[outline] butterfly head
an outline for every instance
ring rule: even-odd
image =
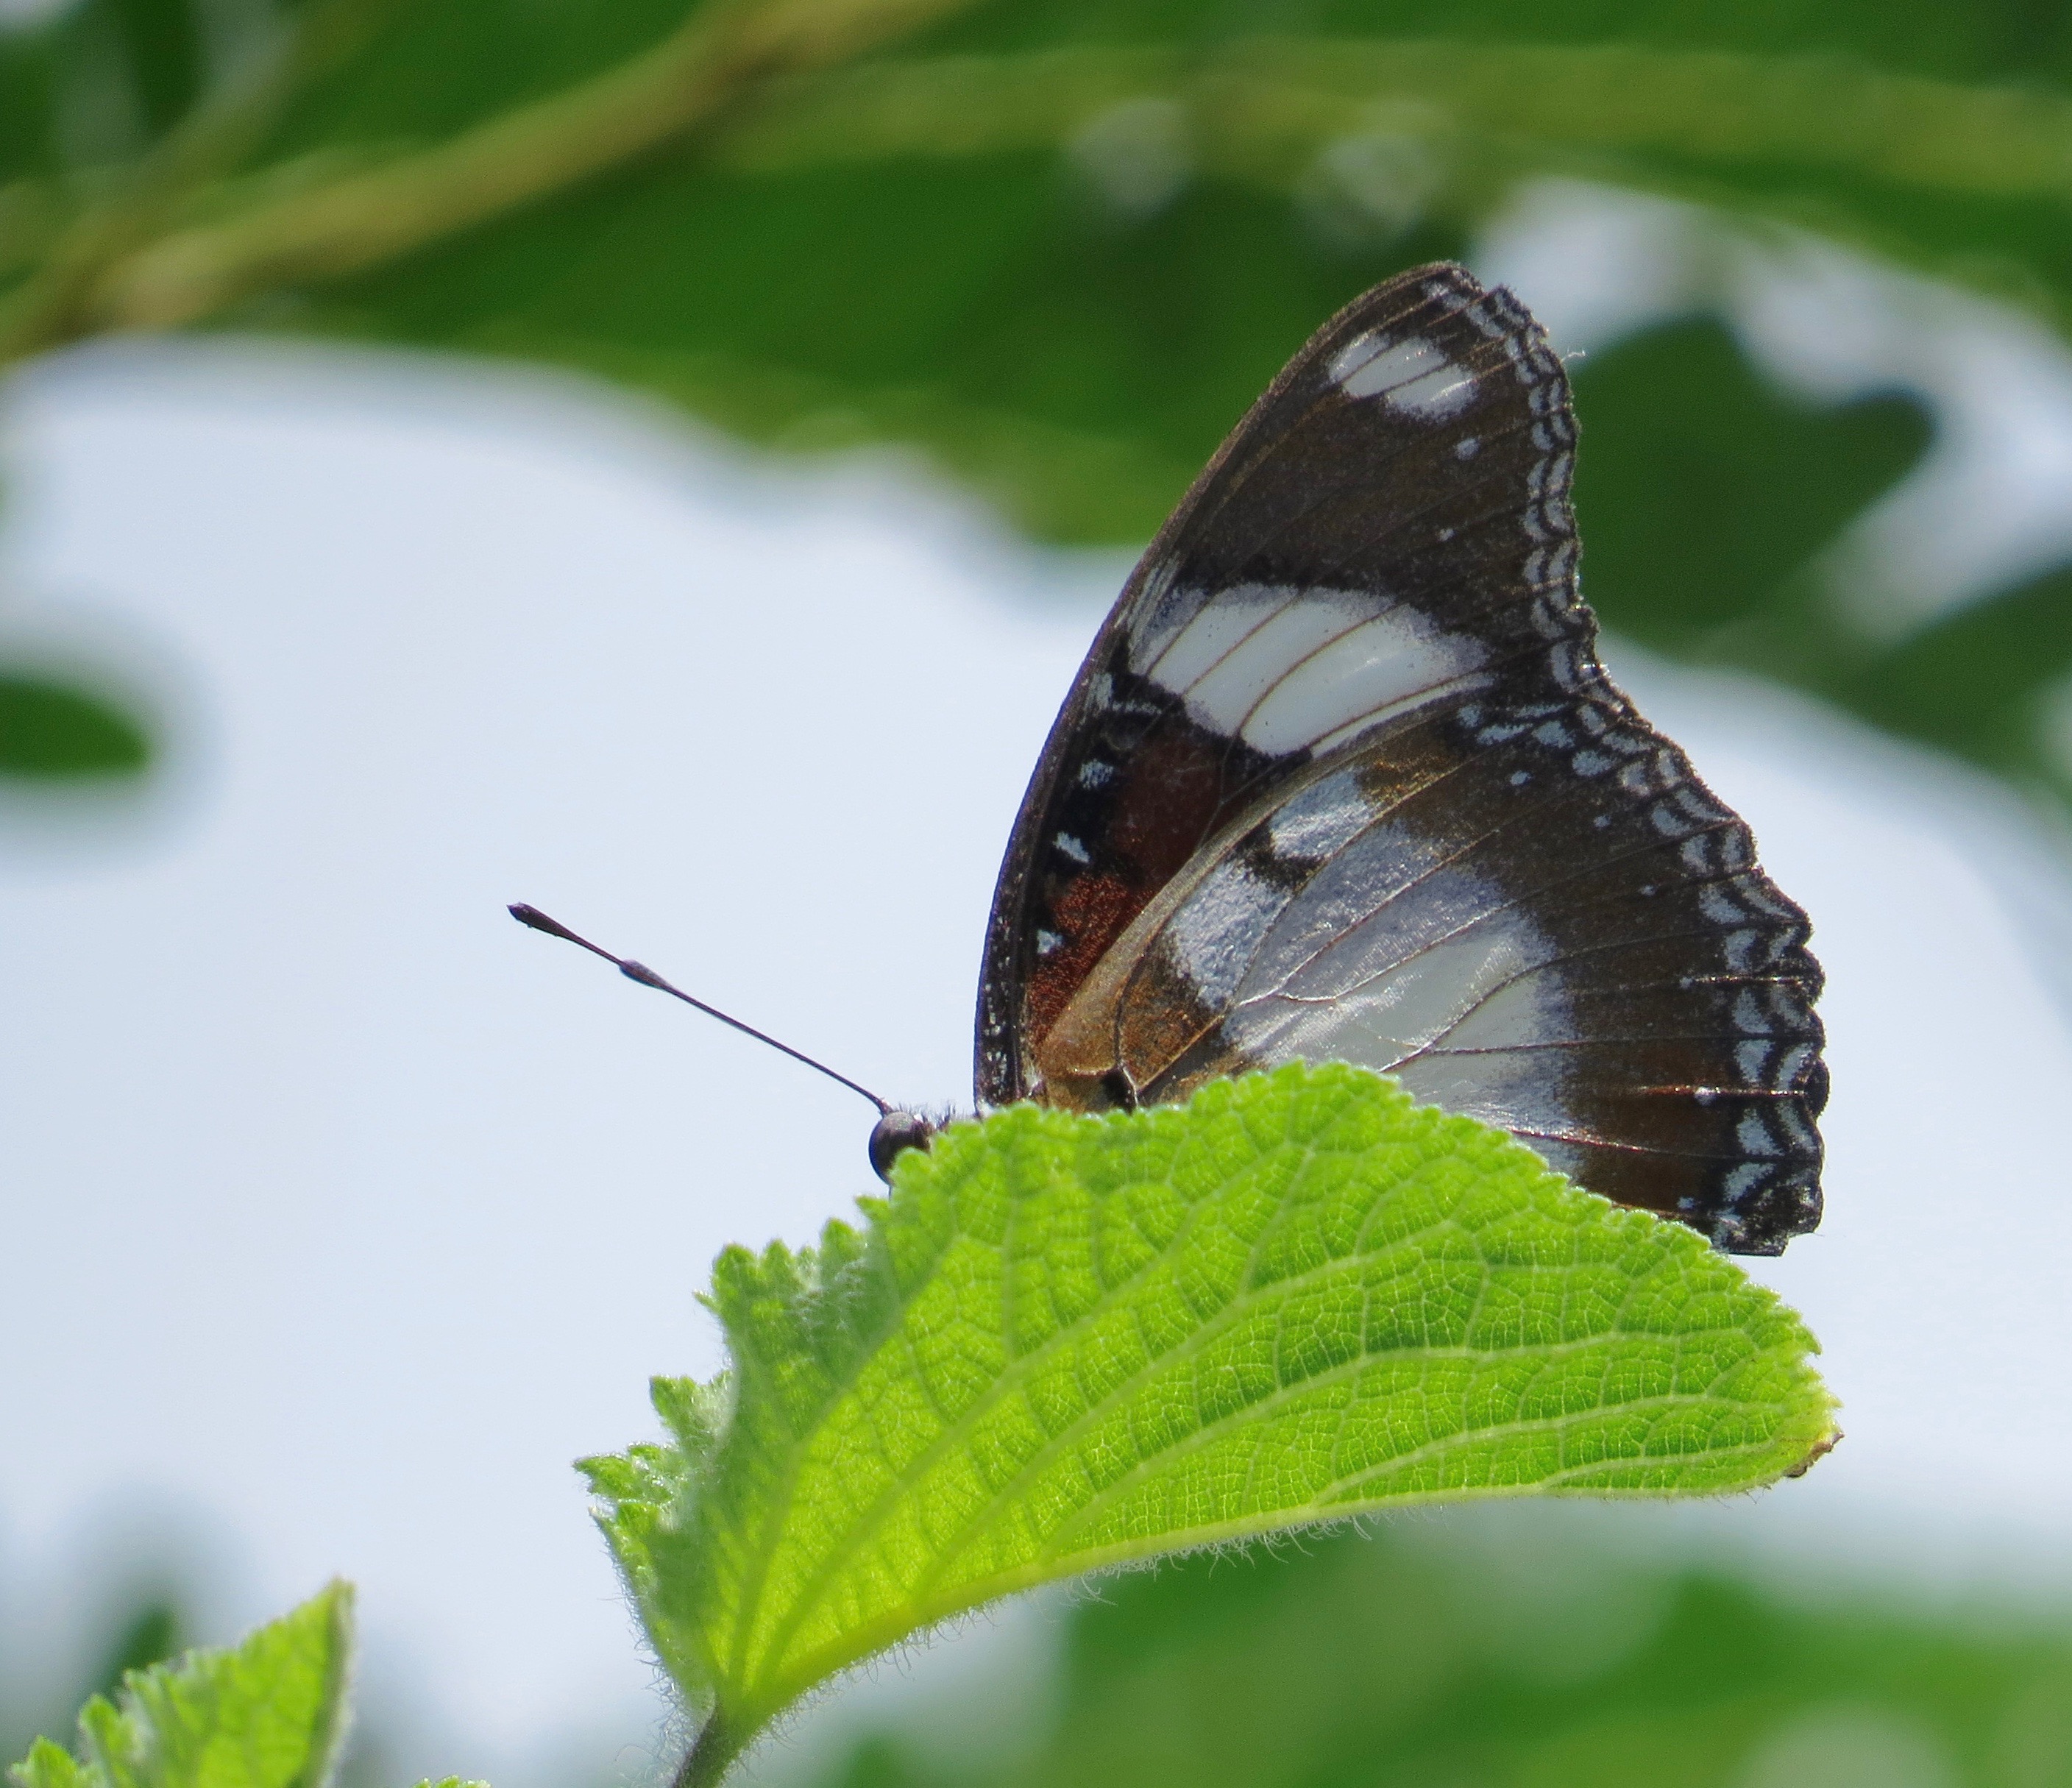
[[[890,1183],[893,1165],[899,1155],[910,1149],[927,1150],[939,1125],[919,1113],[894,1109],[885,1111],[872,1129],[867,1148],[871,1166],[880,1179]]]

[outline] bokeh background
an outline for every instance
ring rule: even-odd
[[[1375,279],[1443,254],[1515,286],[1569,356],[1584,430],[1577,499],[1612,668],[1754,825],[1773,873],[1815,915],[1835,1079],[1826,1225],[1758,1271],[1823,1337],[1848,1439],[1805,1481],[1731,1505],[1478,1508],[1187,1563],[1012,1605],[845,1684],[751,1760],[756,1779],[803,1786],[1216,1782],[1261,1788],[2046,1788],[2072,1782],[2072,1225],[2063,1144],[2072,1078],[2072,9],[2036,0],[1739,4],[954,0],[10,0],[0,10],[0,1733],[14,1756],[125,1666],[238,1632],[342,1572],[360,1584],[366,1641],[355,1788],[460,1771],[512,1788],[651,1779],[675,1734],[567,1461],[652,1434],[644,1379],[720,1363],[695,1292],[723,1243],[807,1239],[868,1183],[859,1101],[505,919],[525,898],[902,1099],[964,1097],[980,931],[1015,803],[1069,675],[1136,551],[1235,418],[1318,321]]]

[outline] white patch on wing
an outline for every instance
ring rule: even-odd
[[[1286,603],[1183,690],[1190,714],[1198,723],[1221,734],[1235,734],[1244,729],[1249,742],[1248,721],[1254,708],[1289,671],[1358,625],[1365,605],[1353,598],[1289,590],[1280,592]]]
[[[1500,910],[1459,934],[1404,952],[1404,927],[1384,910],[1379,923],[1359,927],[1276,993],[1246,999],[1231,1023],[1235,1046],[1268,1063],[1292,1058],[1344,1060],[1379,1070],[1392,1070],[1455,1032],[1486,1001],[1546,957],[1548,942],[1531,921],[1515,910]],[[1554,1004],[1559,998],[1543,978],[1535,976],[1500,1023],[1515,1032],[1551,1033],[1564,1018]]]
[[[1289,601],[1296,593],[1287,588],[1248,584],[1216,592],[1185,623],[1166,634],[1161,645],[1153,652],[1133,642],[1130,667],[1170,693],[1183,693],[1212,668],[1268,615]]]
[[[1291,1059],[1340,1060],[1396,1074],[1417,1096],[1508,1129],[1559,1132],[1571,1122],[1563,1086],[1568,1052],[1541,1046],[1563,1041],[1574,1024],[1558,975],[1531,971],[1549,958],[1550,941],[1523,912],[1503,906],[1495,887],[1441,874],[1398,897],[1403,911],[1384,907],[1275,991],[1253,994],[1259,976],[1249,976],[1225,1032],[1231,1046],[1265,1063]],[[1445,926],[1464,907],[1484,909],[1482,920],[1449,935]],[[1300,901],[1276,931],[1299,921]]]
[[[1400,710],[1428,693],[1457,681],[1486,662],[1486,647],[1470,636],[1445,632],[1415,609],[1400,606],[1352,628],[1293,668],[1254,709],[1240,731],[1244,742],[1272,755],[1304,749],[1363,720]]]
[[[1289,891],[1257,877],[1240,861],[1227,858],[1216,866],[1173,913],[1161,933],[1160,946],[1211,1009],[1221,1009],[1232,999],[1263,935],[1290,898]]]
[[[1383,397],[1390,409],[1424,421],[1439,421],[1458,413],[1474,397],[1475,376],[1449,359],[1432,341],[1415,335],[1395,343],[1378,332],[1358,337],[1332,359],[1327,374],[1347,396],[1356,400]]]
[[[1300,791],[1268,817],[1268,829],[1272,851],[1278,857],[1320,861],[1334,855],[1378,816],[1359,786],[1356,772],[1343,769]]]
[[[1542,971],[1516,980],[1490,993],[1444,1037],[1439,1046],[1448,1051],[1523,1048],[1578,1040],[1565,999],[1561,997],[1552,971]]]

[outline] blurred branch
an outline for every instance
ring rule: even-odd
[[[775,4],[726,4],[701,10],[662,43],[605,74],[475,128],[436,148],[268,203],[228,222],[176,231],[126,254],[101,260],[72,319],[73,333],[175,327],[204,319],[240,298],[291,282],[331,277],[376,265],[618,167],[684,136],[770,77],[830,64],[957,10],[968,0],[775,0]],[[0,341],[0,353],[18,353],[50,344],[47,340]]]
[[[770,171],[828,162],[972,155],[1055,146],[1110,105],[1149,96],[1186,105],[1201,155],[1221,172],[1281,179],[1333,138],[1375,125],[1378,107],[1390,128],[1603,151],[1656,151],[1714,161],[1788,161],[1939,192],[2072,199],[2072,101],[2037,88],[1976,86],[1881,73],[1855,60],[1605,47],[1572,48],[1436,40],[1360,41],[1264,39],[1234,43],[1207,56],[1144,48],[1076,47],[1003,57],[952,57],[889,63],[798,79],[771,92],[767,104],[728,134],[721,153],[730,165]]]

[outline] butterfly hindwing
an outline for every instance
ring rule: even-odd
[[[1747,829],[1604,676],[1576,580],[1577,541],[1568,499],[1575,434],[1564,373],[1522,306],[1450,266],[1406,273],[1357,301],[1313,338],[1234,433],[1141,563],[1083,666],[1027,793],[996,896],[980,997],[977,1091],[988,1104],[1027,1096],[1084,1109],[1183,1096],[1207,1079],[1294,1058],[1349,1060],[1398,1074],[1414,1092],[1511,1129],[1588,1187],[1688,1221],[1726,1247],[1768,1252],[1817,1223],[1821,1038],[1804,915],[1760,873]]]

